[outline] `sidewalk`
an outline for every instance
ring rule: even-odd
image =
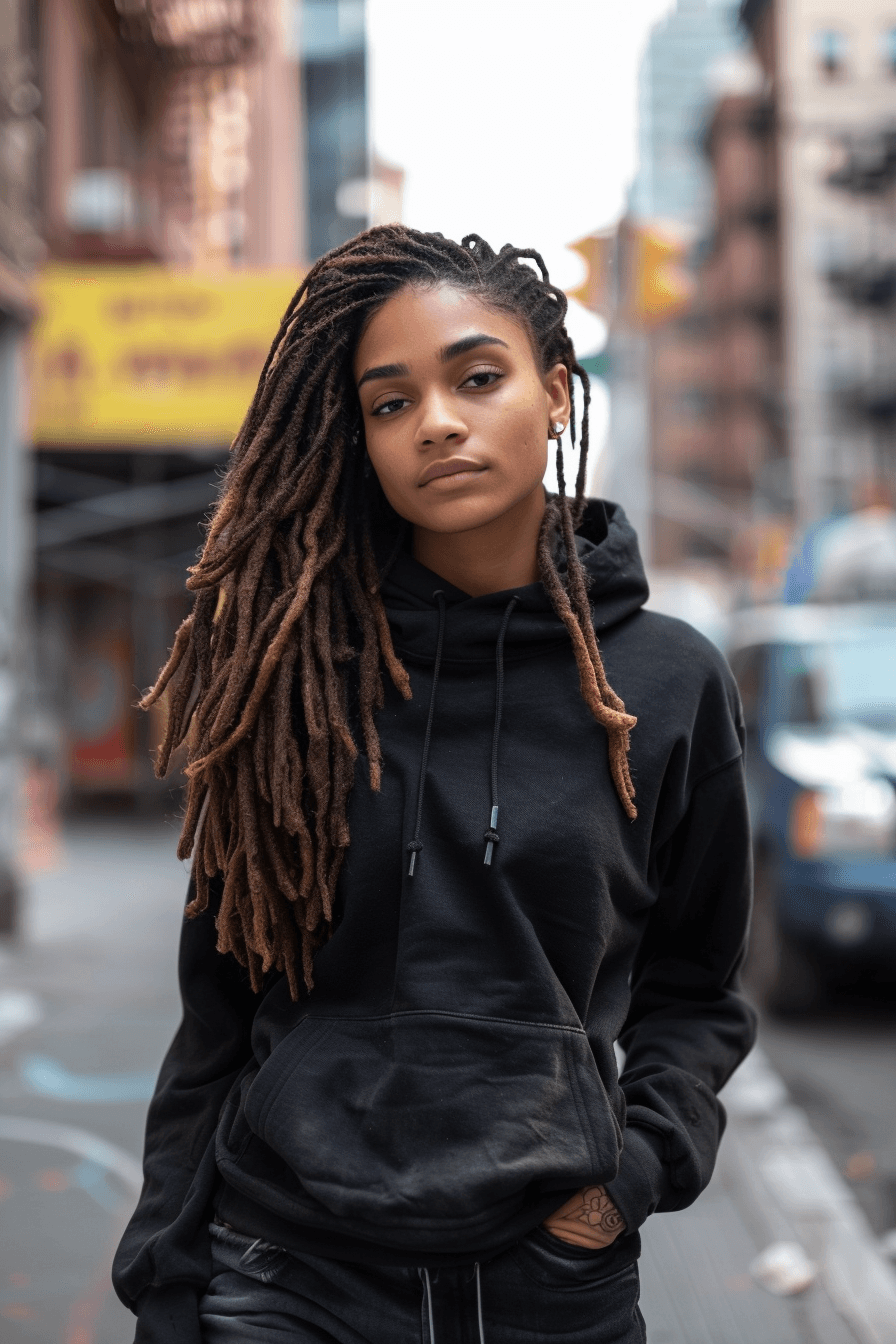
[[[790,1104],[785,1087],[758,1049],[731,1080],[723,1095],[730,1119],[714,1177],[705,1194],[688,1211],[651,1218],[643,1232],[642,1303],[650,1344],[842,1344],[896,1344],[896,1273],[880,1253],[862,1212],[799,1109]],[[775,1298],[752,1280],[748,1269],[755,1256],[772,1242],[798,1242],[820,1269],[817,1282],[797,1297]]]

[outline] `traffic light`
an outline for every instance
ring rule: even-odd
[[[582,238],[568,245],[570,250],[576,252],[585,262],[587,269],[586,277],[578,287],[566,291],[568,297],[575,299],[591,311],[606,317],[610,316],[612,304],[611,270],[615,241],[615,233],[596,233]]]
[[[631,315],[635,321],[647,326],[652,326],[668,319],[687,306],[693,291],[693,281],[681,265],[686,251],[684,244],[679,240],[651,225],[637,225],[633,231],[630,303]]]
[[[617,314],[636,327],[653,327],[674,316],[689,304],[693,291],[693,281],[684,266],[686,244],[657,225],[624,220],[617,231],[610,233],[593,233],[568,245],[587,265],[587,276],[578,287],[566,291],[569,298],[578,300],[583,306],[609,320]],[[618,278],[614,280],[614,268],[618,268]]]

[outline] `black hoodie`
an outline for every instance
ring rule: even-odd
[[[584,1185],[605,1184],[632,1233],[650,1213],[689,1205],[709,1181],[725,1118],[715,1094],[752,1045],[754,1019],[735,989],[750,907],[750,850],[741,754],[743,736],[737,692],[722,656],[689,626],[642,609],[648,593],[633,532],[617,506],[590,505],[578,537],[608,679],[637,720],[630,757],[639,817],[628,821],[610,778],[606,736],[583,701],[569,638],[540,583],[472,599],[403,554],[383,590],[395,646],[409,671],[414,698],[406,703],[391,688],[377,720],[384,756],[382,789],[371,792],[362,759],[350,803],[351,845],[340,877],[336,931],[315,958],[315,990],[294,1004],[280,975],[255,997],[235,960],[215,953],[214,909],[183,926],[180,962],[184,1018],[163,1066],[148,1118],[144,1192],[115,1259],[114,1286],[139,1316],[138,1341],[200,1341],[196,1303],[210,1277],[208,1225],[212,1212],[241,1231],[317,1255],[412,1265],[484,1260],[510,1246]],[[614,1047],[617,1040],[627,1055],[620,1079]]]

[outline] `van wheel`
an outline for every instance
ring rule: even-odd
[[[826,983],[822,970],[810,949],[781,927],[777,912],[775,872],[772,862],[767,858],[757,857],[755,874],[754,903],[749,949],[744,971],[745,985],[761,1006],[772,1015],[787,1017],[802,1015],[818,1007],[825,995]]]

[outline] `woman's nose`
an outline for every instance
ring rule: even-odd
[[[466,436],[466,426],[451,398],[439,393],[432,393],[424,400],[417,435],[418,445],[423,448],[436,444],[461,439]]]

